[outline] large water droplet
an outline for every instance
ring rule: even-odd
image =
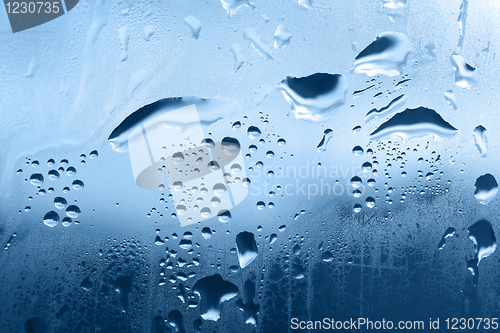
[[[56,180],[60,178],[60,175],[58,171],[56,170],[50,170],[48,173],[50,179],[52,180]]]
[[[476,188],[474,194],[474,198],[482,204],[488,204],[496,195],[498,191],[498,184],[494,176],[488,173],[479,177],[478,177],[475,183]]]
[[[215,195],[219,197],[220,197],[226,194],[227,190],[227,188],[224,184],[220,183],[218,183],[214,185],[212,190],[214,194]]]
[[[224,154],[228,156],[236,156],[239,154],[240,150],[240,144],[238,140],[234,138],[228,137],[226,137],[222,139],[221,143],[221,147]]]
[[[72,185],[75,190],[80,190],[84,187],[84,183],[80,180],[77,180],[73,181]]]
[[[250,139],[256,139],[260,137],[261,133],[260,129],[258,127],[254,126],[250,126],[247,131],[247,133]]]
[[[444,120],[440,115],[433,110],[424,107],[420,107],[415,109],[408,109],[395,115],[390,119],[382,124],[373,132],[369,135],[371,140],[381,140],[395,138],[399,137],[405,142],[413,139],[431,136],[436,140],[442,140],[449,139],[457,133],[457,129]]]
[[[370,76],[382,75],[393,76],[400,74],[405,66],[408,54],[413,51],[413,47],[408,37],[401,33],[391,32],[384,32],[377,37],[376,40],[369,45],[356,56],[352,70],[356,73],[364,73]]]
[[[54,200],[55,207],[59,209],[63,209],[66,208],[67,204],[67,202],[65,198],[61,197],[56,197]]]
[[[207,276],[197,281],[192,288],[193,293],[197,294],[201,297],[200,308],[200,314],[202,318],[206,320],[217,321],[220,317],[222,302],[226,301],[236,296],[239,290],[237,286],[230,282],[223,280],[219,274],[214,274],[216,275]]]
[[[238,234],[236,238],[237,250],[239,263],[241,268],[245,268],[257,257],[258,253],[257,245],[255,239],[254,234],[246,231]]]
[[[72,218],[77,218],[81,212],[80,208],[78,206],[74,205],[71,205],[67,207],[66,211],[66,215]]]
[[[344,75],[340,74],[316,73],[309,76],[299,78],[288,76],[278,85],[277,89],[283,92],[284,97],[291,105],[292,111],[297,119],[302,119],[312,121],[323,121],[333,116],[337,110],[345,104],[347,89],[347,81]]]
[[[43,184],[44,180],[44,179],[43,175],[39,173],[34,173],[36,174],[32,174],[30,178],[30,183],[36,186],[39,186]]]
[[[51,211],[47,213],[46,213],[43,220],[44,224],[50,227],[54,227],[58,224],[59,220],[59,216],[55,211]]]

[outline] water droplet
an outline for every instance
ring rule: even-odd
[[[76,173],[76,168],[75,168],[71,166],[72,167],[68,167],[66,171],[68,176],[74,176]]]
[[[255,4],[254,4],[248,0],[221,0],[222,5],[225,10],[226,10],[229,17],[233,16],[242,9],[246,7],[255,8]]]
[[[237,121],[233,123],[232,128],[234,130],[241,128],[241,122],[239,121]]]
[[[218,216],[218,220],[222,223],[228,223],[231,219],[231,214],[229,210],[222,210],[216,215]]]
[[[67,204],[67,202],[65,198],[61,197],[56,197],[54,200],[55,207],[59,209],[63,209],[66,208]]]
[[[442,236],[441,240],[438,245],[438,249],[441,250],[445,247],[446,243],[446,239],[449,238],[453,237],[455,235],[456,229],[453,227],[449,227]]]
[[[218,183],[214,185],[212,190],[214,194],[215,195],[219,197],[220,197],[226,194],[227,190],[227,188],[224,184],[220,183]]]
[[[206,207],[205,207],[201,209],[200,214],[201,216],[205,218],[210,216],[211,215],[211,211],[210,208]]]
[[[286,140],[282,138],[278,139],[278,145],[280,146],[284,146],[286,144]]]
[[[50,170],[48,173],[50,179],[52,180],[56,180],[60,178],[60,175],[58,171],[56,170]]]
[[[477,84],[477,74],[476,69],[472,67],[466,63],[463,56],[458,54],[453,54],[450,58],[453,68],[455,71],[455,82],[458,87],[465,89],[469,89]]]
[[[240,150],[240,144],[238,140],[234,138],[228,137],[224,137],[221,142],[221,147],[224,154],[228,156],[236,156],[239,154]]]
[[[185,23],[189,28],[189,30],[192,38],[198,39],[199,37],[202,26],[201,27],[201,22],[191,15],[183,19]]]
[[[474,196],[479,203],[487,205],[496,195],[498,191],[498,184],[494,176],[488,173],[477,178],[475,185],[476,189],[475,188]]]
[[[381,0],[382,4],[386,7],[392,9],[398,9],[404,7],[407,1],[408,0]]]
[[[327,251],[326,251],[322,253],[321,258],[324,262],[331,262],[333,260],[333,256],[331,252]]]
[[[258,203],[257,201],[257,207],[260,211],[261,210],[265,209],[265,203],[263,201],[259,201]]]
[[[54,227],[58,224],[59,220],[59,216],[55,211],[51,211],[47,213],[46,213],[43,220],[44,224],[50,227]]]
[[[318,143],[317,150],[320,152],[325,152],[327,148],[328,143],[332,137],[333,135],[333,131],[330,129],[326,129],[324,132],[323,137],[319,144]]]
[[[258,127],[254,126],[250,126],[247,131],[248,137],[251,139],[256,139],[260,137],[261,133],[260,129]],[[250,151],[252,151],[251,149]]]
[[[286,46],[290,44],[290,42],[292,35],[287,29],[285,29],[283,25],[279,25],[276,30],[274,36],[274,44],[275,48],[279,50]]]
[[[363,207],[359,204],[355,204],[353,208],[354,213],[358,213],[361,212],[362,208]]]
[[[78,206],[74,205],[71,205],[67,207],[66,211],[66,215],[70,217],[70,218],[74,218],[78,217],[81,212],[80,208]]]
[[[457,134],[457,129],[444,120],[440,115],[433,110],[424,107],[420,107],[415,109],[408,109],[395,115],[390,119],[381,125],[373,132],[369,135],[371,140],[378,140],[391,139],[397,137],[401,138],[405,142],[418,138],[423,138],[428,136],[432,136],[434,140],[442,140],[449,139]]]
[[[372,197],[367,197],[365,201],[366,206],[369,208],[374,208],[375,206],[375,199]]]
[[[347,89],[347,81],[344,75],[340,74],[316,73],[309,76],[299,78],[288,76],[278,85],[277,89],[283,92],[284,97],[291,105],[292,111],[297,119],[303,119],[313,121],[323,121],[333,116],[337,110],[345,104]]]
[[[214,161],[210,161],[207,165],[207,167],[211,172],[215,171],[220,170],[220,166],[219,166],[218,162]]]
[[[89,157],[92,159],[94,159],[98,157],[98,151],[96,150],[92,150],[94,151],[90,152]]]
[[[377,37],[376,40],[369,45],[356,56],[352,70],[356,73],[364,73],[370,76],[383,75],[391,76],[400,75],[406,63],[408,54],[414,50],[412,45],[408,37],[401,33],[391,32],[384,32]]]
[[[246,231],[238,234],[236,238],[237,250],[238,258],[241,269],[247,267],[250,263],[254,261],[258,254],[257,244],[256,243],[255,238],[253,233],[247,232]]]
[[[208,239],[210,239],[212,235],[212,232],[210,228],[208,227],[204,227],[202,230],[202,234],[203,238]]]
[[[67,227],[71,225],[72,223],[72,219],[69,217],[64,217],[62,220],[62,225],[65,227]]]
[[[475,142],[475,144],[482,158],[487,156],[487,151],[488,147],[486,135],[487,129],[480,125],[474,129],[473,134]]]
[[[356,146],[352,149],[352,154],[353,152],[354,156],[359,156],[363,155],[364,151],[362,147],[360,146]]]
[[[219,274],[214,274],[216,275],[207,276],[197,281],[192,288],[193,293],[197,294],[201,297],[200,308],[200,315],[205,320],[217,321],[220,317],[221,308],[222,302],[226,301],[236,296],[239,290],[237,286],[228,281],[223,280]]]
[[[173,164],[174,163],[175,165],[182,164],[180,163],[184,162],[184,154],[181,152],[177,152],[172,155]],[[201,160],[201,157],[200,158]]]
[[[77,180],[73,181],[72,185],[75,190],[80,190],[84,187],[84,183],[80,180]]]
[[[43,184],[44,180],[44,179],[43,175],[39,173],[34,173],[36,174],[32,174],[30,178],[30,183],[36,186],[39,186]]]

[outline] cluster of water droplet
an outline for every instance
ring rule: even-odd
[[[34,197],[53,193],[56,195],[56,189],[52,186],[52,182],[58,181],[62,177],[74,177],[77,173],[77,169],[69,163],[68,159],[63,159],[59,162],[60,166],[57,168],[55,160],[51,158],[46,163],[49,168],[48,172],[35,172],[30,175],[29,180],[25,178],[25,182],[29,182],[37,188],[37,192]],[[80,209],[76,204],[76,199],[73,204],[68,204],[66,197],[71,189],[68,185],[62,188],[62,194],[55,197],[53,203],[57,210],[64,210],[65,216],[60,220],[60,215],[57,211],[51,210],[46,213],[43,218],[43,222],[46,226],[55,227],[61,220],[63,226],[67,227],[73,223],[77,224],[80,222],[75,220],[81,213]],[[78,191],[84,188],[84,183],[81,179],[76,179],[71,182],[71,186],[74,190]],[[32,160],[26,157],[26,165],[38,169],[43,168],[38,160]],[[88,155],[92,159],[98,158],[98,152],[95,150]],[[83,165],[86,163],[86,154],[80,155],[80,164]],[[24,209],[25,212],[29,212],[32,206],[26,206]],[[19,169],[16,174],[22,174],[23,170]],[[42,187],[44,184],[50,186],[46,189]],[[34,196],[30,196],[28,200],[32,201]],[[48,183],[46,180],[48,177]]]

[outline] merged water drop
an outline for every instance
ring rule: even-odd
[[[468,228],[469,237],[474,244],[475,258],[471,260],[467,264],[469,269],[473,275],[474,285],[477,285],[478,281],[479,273],[478,266],[481,260],[489,256],[495,251],[496,247],[496,238],[491,224],[489,221],[482,219],[477,222]]]
[[[230,282],[222,279],[222,277],[218,274],[207,276],[197,281],[192,288],[193,293],[197,294],[201,297],[200,308],[200,314],[203,319],[207,320],[216,321],[220,318],[222,303],[236,296],[239,290],[237,286]]]

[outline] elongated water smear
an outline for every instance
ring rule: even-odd
[[[465,89],[469,89],[477,84],[477,73],[475,68],[466,63],[463,56],[458,54],[453,54],[450,58],[453,68],[455,71],[455,82],[458,87]]]
[[[117,126],[110,135],[108,140],[113,150],[120,152],[124,152],[128,151],[128,144],[136,142],[132,139],[129,143],[129,136],[135,128],[144,122],[152,120],[158,116],[183,107],[195,104],[198,112],[199,120],[202,125],[209,125],[220,119],[226,115],[231,111],[239,108],[236,100],[232,99],[219,98],[205,99],[199,97],[189,96],[184,97],[177,97],[162,99],[139,109],[130,115]],[[160,123],[154,126],[169,126],[185,130],[197,125],[197,119],[191,119],[188,115],[177,117],[169,118],[167,123],[163,122],[159,119]]]
[[[332,137],[333,135],[333,131],[330,129],[326,129],[324,132],[323,137],[321,141],[318,145],[317,148],[319,152],[323,152],[326,151],[328,143]]]
[[[370,110],[366,115],[364,120],[366,124],[376,118],[381,118],[386,116],[394,112],[403,107],[403,106],[409,98],[403,94],[393,99],[387,106],[383,107],[379,110],[375,109]]]
[[[466,22],[468,6],[468,1],[466,0],[462,0],[462,2],[460,8],[460,13],[457,20],[459,26],[460,36],[457,48],[459,52],[460,51],[462,47],[465,35]]]
[[[244,30],[243,36],[244,40],[254,47],[254,48],[263,58],[267,60],[272,59],[270,60],[275,60],[274,56],[273,58],[271,47],[261,39],[261,37],[254,28],[250,27]]]
[[[488,146],[486,134],[487,130],[481,124],[474,129],[473,134],[475,142],[475,144],[482,158],[486,157],[487,155]]]

